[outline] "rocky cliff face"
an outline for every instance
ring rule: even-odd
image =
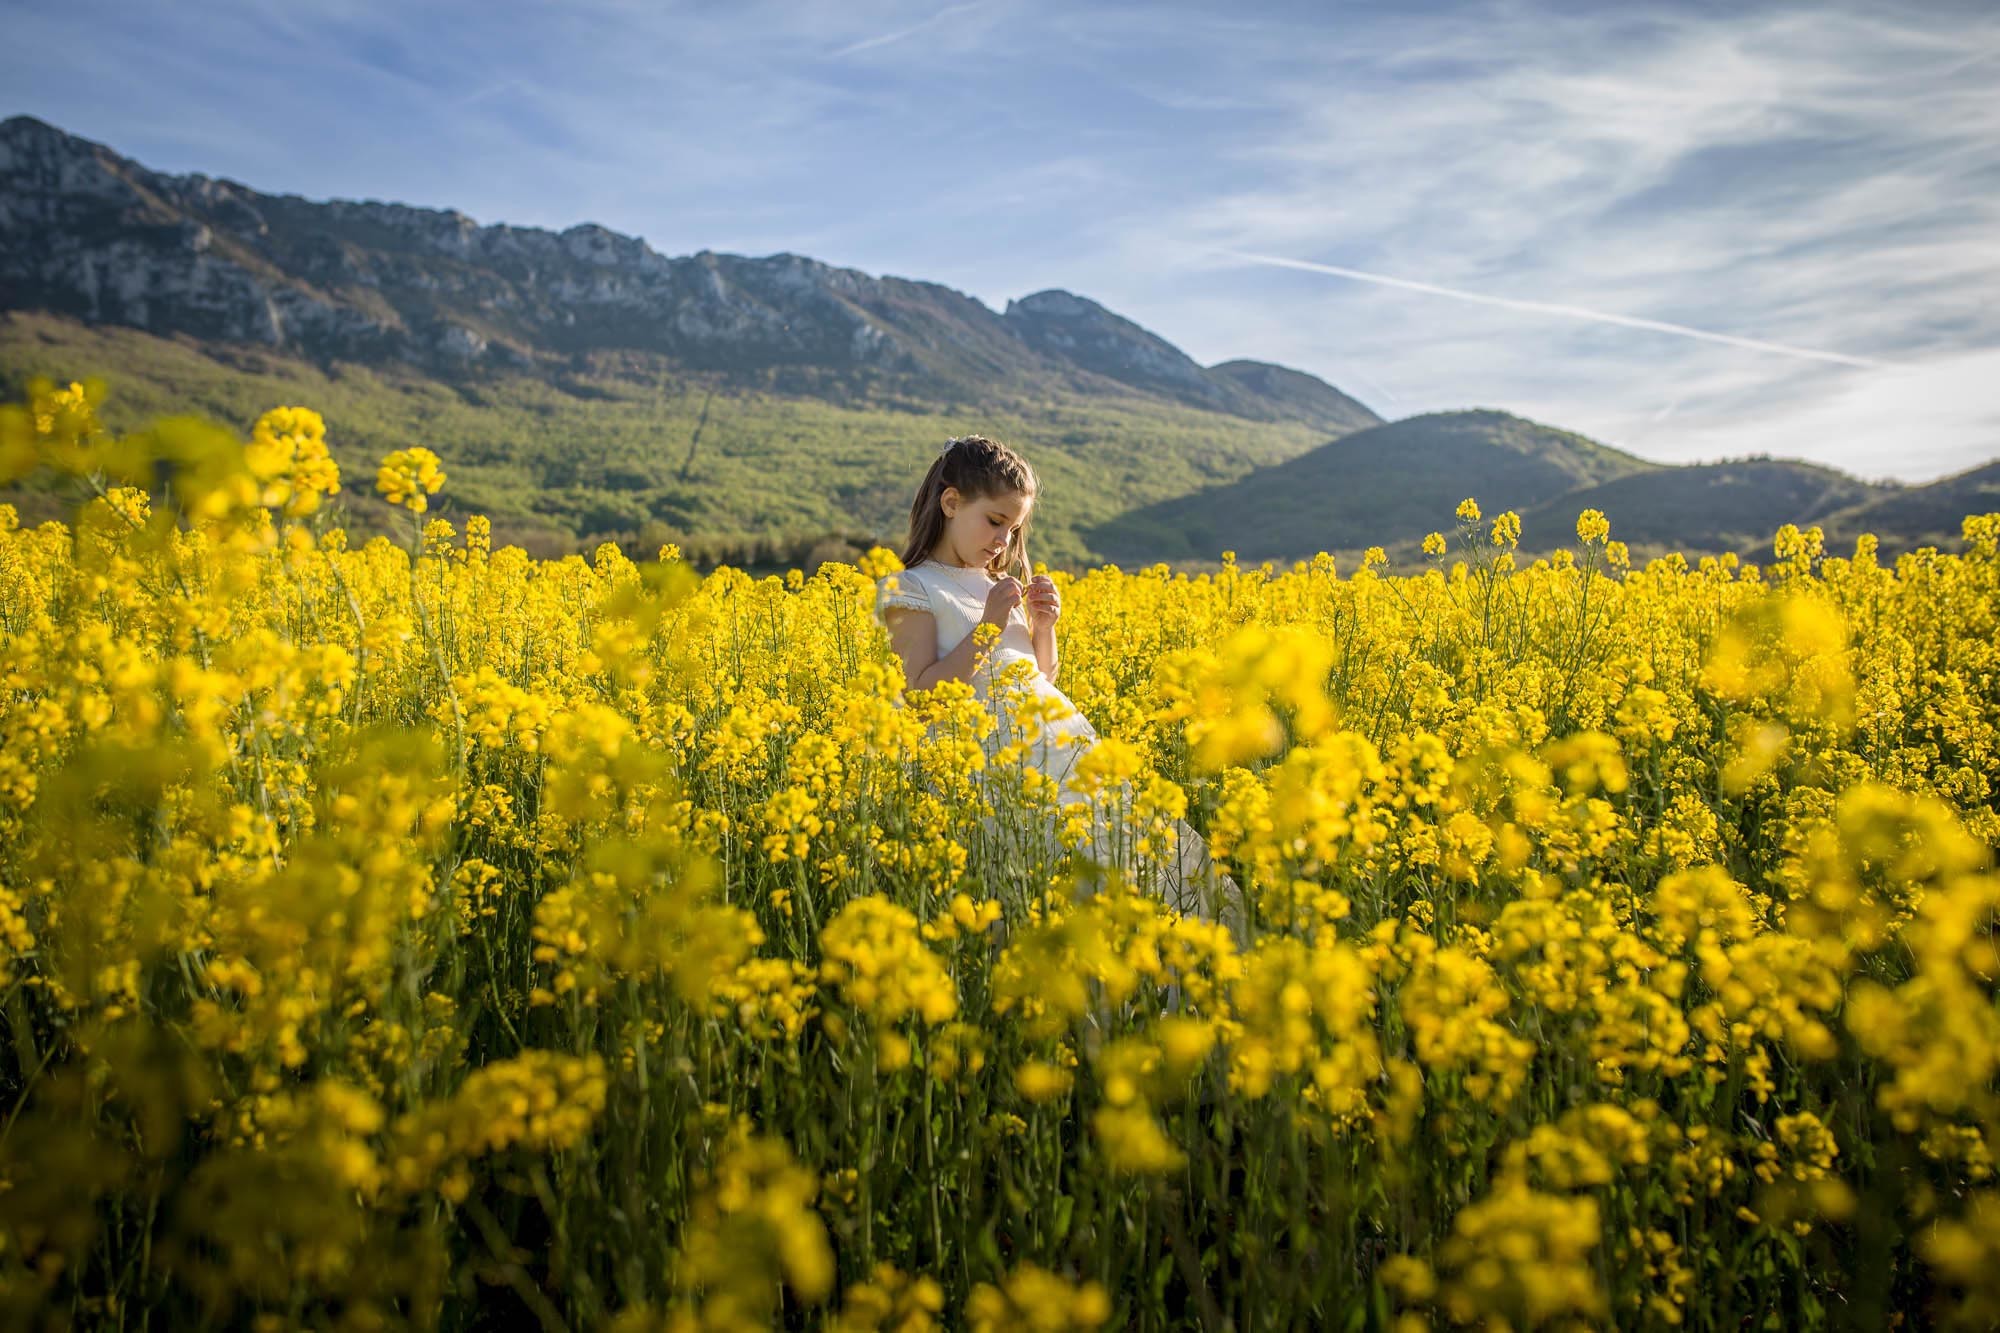
[[[600,349],[662,355],[685,369],[724,372],[784,391],[880,385],[923,396],[977,397],[994,388],[1129,389],[1257,419],[1300,419],[1338,431],[1379,419],[1320,380],[1268,366],[1318,389],[1266,392],[1240,369],[1207,371],[1163,340],[1080,296],[1048,291],[1009,304],[1005,315],[942,285],[870,275],[787,253],[755,258],[711,252],[665,257],[641,241],[586,222],[561,232],[479,223],[455,210],[263,194],[230,180],[162,174],[28,116],[0,121],[0,307],[49,309],[93,321],[216,340],[266,344],[320,360],[403,361],[439,372],[482,365],[534,369]]]
[[[1063,290],[1046,290],[1008,303],[1003,316],[1026,343],[1055,357],[1134,386],[1164,391],[1168,396],[1205,401],[1220,408],[1230,396],[1227,385],[1209,380],[1202,367],[1179,349],[1092,301]]]
[[[1026,344],[1050,356],[1127,385],[1195,406],[1259,420],[1303,419],[1352,431],[1379,423],[1381,419],[1363,405],[1312,376],[1268,363],[1238,360],[1204,368],[1173,345],[1092,300],[1053,288],[1008,303],[1002,317]]]

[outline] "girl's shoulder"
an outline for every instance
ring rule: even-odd
[[[918,564],[904,567],[888,577],[893,579],[899,587],[927,589],[932,586],[933,579],[927,562],[920,561]]]
[[[991,585],[990,581],[927,558],[896,573],[896,592],[889,595],[906,597],[968,609],[983,602]]]
[[[894,605],[915,610],[929,610],[936,586],[921,564],[879,576],[877,580],[877,611]]]
[[[905,584],[914,583],[927,589],[956,589],[961,585],[946,572],[946,567],[931,559],[925,559],[898,571],[898,577]]]

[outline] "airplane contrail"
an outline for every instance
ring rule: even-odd
[[[1482,294],[1316,262],[1226,250],[1218,253],[1246,261],[1316,272],[1451,297],[1467,301],[1669,333],[1746,348],[1774,352],[1799,358],[1870,368],[1888,368],[1895,363],[1841,353],[1804,348],[1710,331],[1668,322],[1616,314],[1580,307]]]
[[[452,106],[463,107],[521,86],[520,79],[508,79],[499,83],[487,86],[472,93],[453,100]]]
[[[829,53],[829,58],[843,56],[908,37],[954,13],[979,7],[983,0],[975,0],[971,3],[954,4],[909,27],[861,40]]]

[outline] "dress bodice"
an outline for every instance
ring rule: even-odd
[[[951,566],[932,560],[926,560],[881,580],[877,612],[893,604],[931,611],[936,624],[936,653],[940,658],[953,651],[983,618],[987,596],[996,580],[983,569]],[[1014,608],[988,663],[995,673],[1012,660],[1036,661],[1031,630],[1023,603]],[[986,696],[985,670],[974,683],[975,692],[982,698]]]

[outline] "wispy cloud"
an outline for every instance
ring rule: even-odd
[[[829,53],[829,58],[837,58],[876,48],[914,35],[955,14],[980,8],[984,0],[971,0],[971,2],[951,5],[916,23],[900,29],[855,41]]]
[[[1223,250],[1223,255],[1243,261],[1338,276],[1504,308],[1592,321],[1672,334],[1795,357],[1863,367],[1881,367],[1890,364],[1881,360],[1802,348],[1716,332],[1663,321],[1639,318],[1562,304],[1489,295],[1321,263]]]
[[[1423,408],[1504,406],[1673,461],[1768,444],[1878,475],[1934,476],[2000,453],[1990,414],[2000,396],[1962,368],[2000,340],[2000,279],[1989,240],[2000,226],[2000,109],[1981,64],[1964,56],[2000,38],[1990,14],[1891,15],[1815,7],[1701,16],[1657,6],[1564,14],[1561,24],[1535,24],[1536,5],[1503,4],[1345,25],[1336,44],[1289,29],[1217,57],[1232,84],[1261,69],[1260,94],[1286,108],[1237,125],[1219,152],[1235,179],[1172,203],[1140,198],[1092,238],[1122,276],[1097,294],[1207,359],[1252,354],[1303,366],[1340,383],[1361,368]],[[1830,400],[1858,410],[1845,427],[1816,407]],[[1308,272],[1356,280],[1336,295]],[[1308,78],[1286,74],[1293,60],[1319,66]],[[1501,294],[1561,292],[1561,303]]]
[[[463,108],[488,99],[523,89],[526,85],[519,79],[510,78],[478,89],[468,94],[450,98],[451,105],[458,108]]]
[[[1739,401],[1732,410],[1674,423],[1678,448],[1697,458],[1739,457],[1755,453],[1812,459],[1873,479],[1927,479],[1954,473],[2000,457],[2000,399],[1992,387],[2000,382],[2000,348],[1980,348],[1864,375],[1836,375],[1810,392]]]

